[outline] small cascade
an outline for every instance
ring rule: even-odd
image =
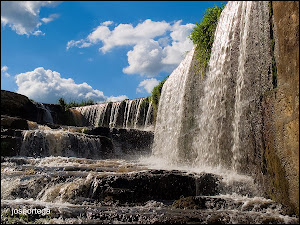
[[[153,127],[151,125],[153,124],[149,122],[153,120],[153,107],[152,102],[151,100],[147,111],[147,112],[146,116],[144,129],[148,129],[146,128],[151,127],[153,130]]]
[[[134,128],[137,128],[140,115],[141,111],[140,112],[141,104],[145,99],[140,99],[138,103],[138,107],[137,105],[135,116],[136,114],[134,122]]]
[[[128,100],[130,101],[126,101],[126,104],[124,116],[124,122],[123,126],[124,128],[128,128],[128,124],[130,116],[131,108],[131,106],[133,102],[132,100]]]
[[[119,107],[120,109],[121,102],[117,102],[113,104],[112,105],[110,117],[110,121],[109,126],[111,128],[116,127],[116,124],[119,112]]]
[[[153,130],[153,118],[152,113],[153,109],[152,104],[148,97],[136,99],[126,100],[120,102],[106,103],[88,106],[75,107],[71,110],[75,110],[82,114],[85,121],[85,125],[89,126],[98,127],[121,128],[131,129],[131,128],[144,130]],[[76,121],[76,125],[80,126],[79,125]]]
[[[76,125],[79,126],[84,126],[84,121],[83,123],[82,115],[79,111],[72,108],[69,109],[72,114],[73,117]]]
[[[95,127],[99,126],[103,126],[104,124],[104,120],[106,112],[108,105],[108,103],[104,104],[102,104],[97,106],[97,112],[96,114],[95,123],[93,123]]]
[[[97,158],[106,158],[113,153],[112,143],[110,146],[105,138],[98,136],[86,135],[82,133],[76,132],[70,132],[62,129],[58,130],[53,130],[47,127],[44,128],[39,125],[39,129],[31,130],[27,130],[23,131],[22,135],[23,137],[21,149],[19,154],[25,156],[37,157],[58,156],[70,156],[74,157]]]
[[[39,110],[41,112],[38,112],[38,118],[39,122],[48,123],[49,123],[53,124],[53,118],[51,114],[50,110],[48,106],[43,104],[43,103],[36,102],[32,101],[36,106]]]

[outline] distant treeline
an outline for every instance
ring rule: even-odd
[[[73,100],[68,103],[66,102],[64,98],[62,98],[62,97],[58,99],[58,102],[64,110],[66,110],[73,107],[77,107],[91,105],[97,104],[93,101],[95,100],[88,99],[90,100],[82,100],[81,102],[77,102]]]

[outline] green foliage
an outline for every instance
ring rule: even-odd
[[[59,98],[58,103],[59,101],[59,104],[63,110],[66,110],[67,109],[67,105],[66,101],[62,98]]]
[[[70,108],[75,107],[85,106],[90,105],[94,105],[95,103],[94,101],[90,99],[88,100],[83,100],[80,102],[79,103],[73,100],[68,103],[67,104],[64,98],[59,98],[59,100],[58,101],[62,108],[66,111]]]
[[[168,75],[165,79],[160,82],[157,86],[153,88],[152,93],[151,99],[154,113],[154,118],[156,118],[158,107],[159,101],[161,94],[162,88],[165,82],[169,76]],[[155,122],[155,119],[154,120]]]
[[[157,86],[153,88],[152,93],[152,103],[154,108],[158,108],[159,100],[160,98],[163,85],[167,79],[169,77],[167,77],[162,81],[157,85]]]
[[[147,111],[146,110],[148,109],[151,99],[151,97],[147,97],[141,104],[141,110]]]
[[[72,126],[76,125],[73,114],[70,110],[70,108],[75,107],[77,107],[91,105],[95,104],[93,100],[83,100],[80,102],[71,101],[68,103],[66,102],[64,98],[59,98],[58,102],[62,109],[62,112],[60,116],[59,115],[60,121],[60,123]]]
[[[197,57],[200,63],[202,69],[205,70],[208,64],[210,58],[212,45],[213,45],[214,38],[214,34],[218,23],[219,18],[223,9],[224,9],[225,5],[223,5],[220,7],[215,5],[214,7],[208,8],[207,8],[205,13],[200,23],[196,22],[196,25],[189,36],[190,38],[196,46]]]

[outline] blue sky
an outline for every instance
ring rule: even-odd
[[[17,92],[23,94],[36,101],[47,103],[57,103],[58,98],[63,97],[68,101],[73,100],[92,99],[97,102],[108,101],[115,101],[149,96],[153,87],[173,71],[191,48],[192,44],[188,37],[196,22],[200,21],[206,8],[216,5],[221,6],[222,2],[204,1],[98,1],[32,2],[19,1],[15,2],[7,2],[1,1],[1,89]]]

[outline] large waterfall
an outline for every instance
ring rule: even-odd
[[[261,125],[260,106],[259,102],[261,96],[271,85],[271,66],[269,14],[267,2],[228,2],[221,15],[215,32],[215,36],[208,68],[203,78],[199,71],[195,69],[196,53],[194,49],[190,52],[178,67],[169,77],[163,87],[159,105],[155,133],[153,153],[155,157],[163,159],[166,163],[176,165],[184,164],[196,167],[217,167],[242,172],[247,171],[255,161],[255,157],[260,147],[261,139],[260,135]]]

